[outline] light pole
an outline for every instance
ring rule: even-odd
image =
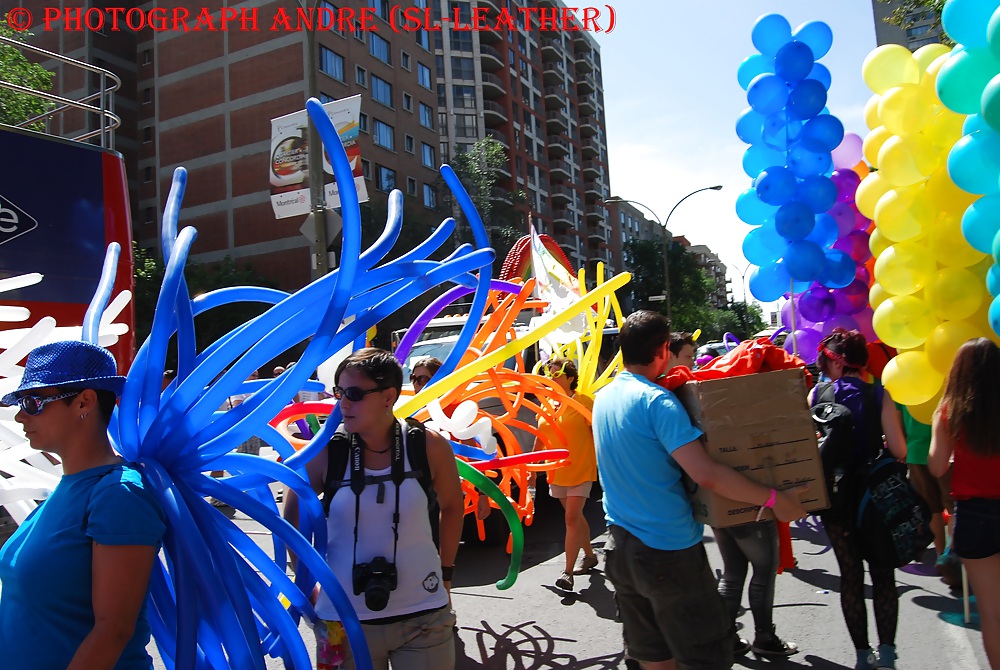
[[[650,213],[663,230],[663,260],[664,282],[664,299],[666,306],[668,321],[672,321],[672,313],[669,276],[669,261],[668,257],[670,238],[668,226],[670,218],[679,205],[688,198],[700,192],[708,190],[720,191],[723,185],[715,185],[695,190],[681,198],[670,210],[665,220],[661,222],[659,218],[651,208],[644,204],[637,201],[616,196],[611,196],[604,201],[605,204],[614,203],[629,203],[641,207]]]
[[[742,300],[745,305],[747,301],[746,294],[746,276],[749,271],[751,267],[754,267],[752,263],[748,263],[745,269],[740,273],[741,279],[741,284]],[[735,270],[739,271],[739,266],[735,264],[727,263],[731,267]]]
[[[307,114],[308,128],[308,173],[311,207],[314,218],[315,230],[316,261],[315,278],[322,277],[330,271],[327,248],[329,243],[326,225],[326,205],[323,169],[323,146],[317,129],[311,118]],[[319,0],[308,2],[304,0],[295,0],[304,11],[311,12],[312,19],[305,35],[307,54],[306,60],[307,98],[319,98],[317,58],[316,25],[320,20],[318,8]]]

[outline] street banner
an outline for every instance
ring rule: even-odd
[[[271,146],[269,168],[272,206],[276,219],[307,215],[311,210],[309,175],[308,118],[306,110],[272,119]],[[363,177],[358,139],[361,95],[328,102],[323,105],[344,145],[353,170],[354,179],[360,202],[367,202],[368,196],[365,181]],[[332,168],[324,150],[323,163],[325,200],[328,208],[340,208],[339,189],[333,178]]]

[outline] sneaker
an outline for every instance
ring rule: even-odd
[[[866,650],[857,650],[858,658],[854,670],[875,670],[876,658],[875,653],[870,648]]]
[[[578,562],[573,574],[578,575],[582,575],[587,573],[592,569],[597,567],[598,563],[598,559],[597,554],[589,556],[583,555]]]
[[[879,645],[878,652],[878,660],[874,670],[895,670],[896,664],[895,666],[896,657],[895,646],[891,645]]]
[[[555,582],[556,587],[565,591],[572,591],[574,582],[573,575],[567,572],[563,572],[559,578]]]
[[[733,645],[733,652],[734,656],[742,656],[749,652],[751,648],[751,643],[735,634]]]
[[[775,627],[772,625],[770,630],[758,630],[751,648],[754,653],[761,656],[781,656],[786,657],[798,653],[799,649],[794,643],[788,643],[780,639],[775,633]]]

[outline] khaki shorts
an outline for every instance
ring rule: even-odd
[[[593,482],[586,482],[573,486],[563,486],[549,483],[549,495],[553,498],[560,499],[564,499],[568,497],[576,497],[589,498],[593,486]]]
[[[390,660],[393,668],[410,668],[424,670],[454,670],[455,663],[454,629],[456,618],[453,610],[448,606],[388,624],[366,624],[362,621],[362,627],[372,660],[374,670],[388,670]],[[355,663],[340,622],[321,622],[317,630],[317,667],[321,670],[354,670]],[[330,638],[324,640],[322,634],[324,628],[329,631]]]

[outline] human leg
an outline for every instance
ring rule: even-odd
[[[718,591],[724,602],[727,615],[734,626],[733,649],[735,655],[742,655],[750,651],[750,643],[735,632],[735,624],[742,598],[742,593],[748,570],[748,559],[742,551],[734,535],[735,528],[712,528],[724,565],[722,575],[718,585]]]
[[[583,514],[583,509],[587,498],[575,495],[569,495],[562,500],[565,512],[566,532],[566,569],[570,572],[574,571],[578,553],[582,549],[584,560],[588,563],[592,562],[596,565],[596,556],[590,542],[590,531],[589,526]]]
[[[456,622],[455,613],[448,607],[440,609],[393,624],[387,632],[390,638],[389,659],[394,670],[453,670],[455,665],[454,627]]]
[[[872,578],[874,609],[876,627],[879,637],[878,655],[879,659],[877,667],[890,669],[895,668],[896,655],[895,638],[898,621],[898,592],[895,580],[895,569],[869,565],[869,572]]]
[[[863,664],[862,659],[867,657],[870,653],[867,625],[867,614],[864,597],[864,569],[861,553],[849,529],[849,521],[832,518],[822,518],[823,522],[836,558],[841,576],[840,585],[840,596],[842,612],[848,631],[859,657],[858,668],[872,667]]]
[[[983,559],[961,559],[976,597],[976,604],[980,617],[983,642],[990,665],[995,670],[1000,670],[1000,553]]]
[[[966,569],[975,596],[980,617],[984,646],[992,669],[1000,670],[1000,500],[973,499],[956,501],[954,548]]]
[[[328,643],[334,644],[325,644],[320,638],[321,632],[317,630],[317,670],[355,670],[354,655],[346,639],[346,635],[340,622],[323,622],[329,624],[334,624],[339,628],[339,632],[333,627],[328,628],[333,637],[328,638]],[[389,656],[383,626],[361,624],[372,661],[373,670],[389,670]]]

